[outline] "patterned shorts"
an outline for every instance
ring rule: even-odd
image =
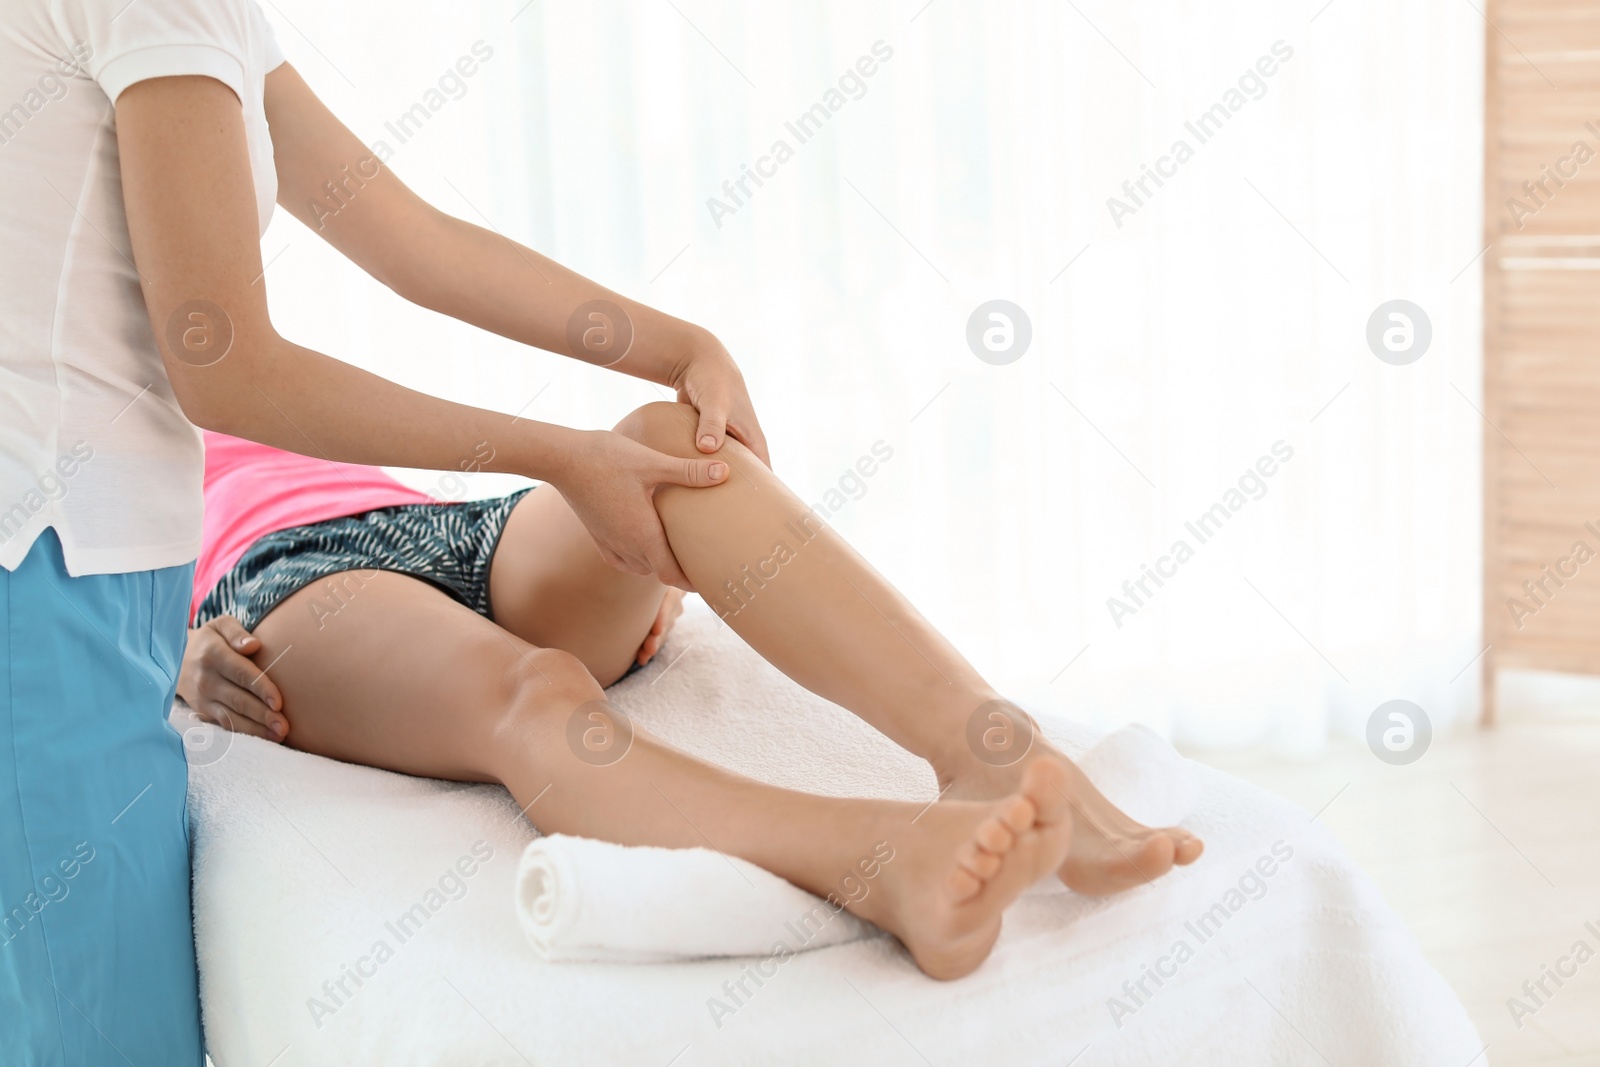
[[[383,508],[272,533],[257,540],[204,598],[196,614],[195,626],[222,615],[233,615],[249,631],[285,599],[303,587],[337,573],[382,570],[405,574],[428,582],[486,618],[490,618],[489,577],[492,558],[512,509],[530,489],[525,489],[504,497],[450,504],[416,504]]]

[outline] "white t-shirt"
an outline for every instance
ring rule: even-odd
[[[263,104],[263,76],[284,61],[269,26],[254,0],[6,0],[0,7],[0,566],[14,570],[43,529],[55,527],[71,574],[128,572],[177,565],[197,558],[201,536],[203,452],[199,434],[181,412],[168,382],[145,309],[124,212],[113,104],[124,88],[160,76],[207,75],[227,84],[241,100],[261,231],[271,218],[277,183]]]

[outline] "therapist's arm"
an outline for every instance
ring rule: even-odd
[[[206,77],[169,77],[142,81],[124,91],[116,102],[116,125],[128,229],[151,323],[175,396],[187,416],[197,425],[299,453],[350,462],[453,470],[485,440],[495,445],[489,468],[552,482],[573,507],[607,558],[620,568],[689,587],[668,546],[651,498],[656,484],[712,485],[726,478],[725,464],[667,456],[610,431],[583,432],[457,404],[416,392],[279,337],[268,316],[259,246],[257,212],[239,99],[223,83]]]
[[[417,196],[335,117],[287,62],[266,76],[265,107],[274,145],[280,204],[363,269],[407,300],[532,346],[602,364],[620,372],[671,387],[700,412],[699,445],[707,453],[721,447],[725,431],[768,462],[766,442],[736,363],[711,332],[611,291],[497,232],[439,211]],[[625,323],[580,317],[584,328],[631,331],[631,345],[615,363],[612,351],[574,352],[568,330],[576,311],[599,299],[624,311]]]

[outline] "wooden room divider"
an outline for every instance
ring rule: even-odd
[[[1590,0],[1490,0],[1482,7],[1487,19],[1485,149],[1484,360],[1484,587],[1483,723],[1496,719],[1496,672],[1509,667],[1600,674],[1600,4]]]

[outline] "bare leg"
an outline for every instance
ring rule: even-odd
[[[1076,823],[1072,850],[1059,873],[1080,892],[1111,892],[1148,880],[1199,856],[1202,843],[1184,830],[1145,828],[1111,805],[1073,763],[1039,738],[1029,756],[1011,767],[993,767],[967,746],[969,718],[1000,696],[908,602],[741,445],[732,441],[719,453],[735,471],[726,483],[709,489],[662,488],[656,501],[676,557],[709,605],[758,652],[806,688],[855,712],[899,744],[930,762],[949,798],[990,798],[1014,790],[1028,764],[1043,758],[1063,766],[1064,790]],[[548,496],[533,504],[539,489],[520,505],[496,558],[496,619],[531,640],[571,650],[599,669],[595,676],[609,682],[612,663],[626,665],[659,600],[659,585],[606,568],[565,503]],[[684,405],[655,402],[632,413],[617,429],[661,451],[694,458],[695,415]]]
[[[493,621],[533,645],[560,649],[578,658],[603,687],[612,684],[628,669],[660,606],[666,588],[653,579],[618,571],[603,560],[580,520],[552,486],[541,486],[523,498],[511,513],[493,559],[489,580]]]
[[[959,977],[983,961],[998,935],[1002,911],[1027,885],[1063,862],[1070,836],[1061,769],[1043,765],[1003,799],[932,805],[826,798],[771,787],[694,759],[639,730],[611,763],[568,741],[570,724],[596,710],[605,715],[601,690],[583,663],[567,652],[533,646],[415,579],[384,571],[360,584],[335,616],[312,610],[322,591],[314,584],[284,601],[254,630],[263,646],[255,659],[272,667],[292,728],[286,743],[323,755],[423,776],[504,783],[540,829],[633,844],[711,847],[750,860],[819,895],[833,893],[852,911],[896,933],[925,972],[940,978]],[[841,885],[848,874],[861,881],[865,863],[877,871],[864,896]]]

